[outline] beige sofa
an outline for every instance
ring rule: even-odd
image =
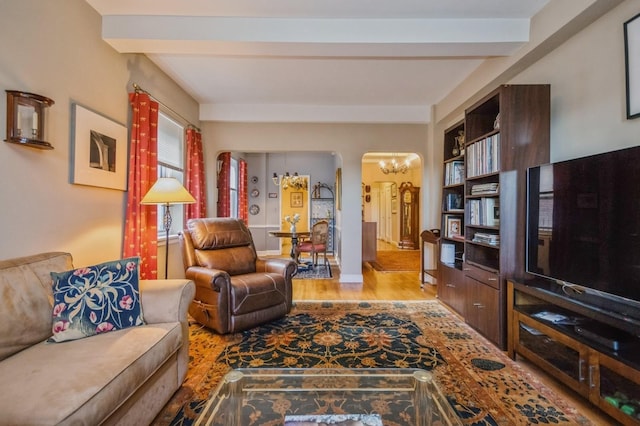
[[[44,341],[51,335],[52,319],[52,297],[50,271],[60,272],[73,269],[71,254],[56,252],[0,261],[0,424],[23,425],[46,425],[63,424],[84,425],[115,424],[148,425],[184,381],[188,363],[188,334],[187,311],[195,292],[195,286],[191,280],[142,280],[140,284],[141,299],[145,325],[60,343],[48,343]]]

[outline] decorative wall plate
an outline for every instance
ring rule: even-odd
[[[254,204],[249,207],[249,213],[252,215],[257,215],[260,211],[260,209],[258,205]]]
[[[254,188],[251,192],[251,197],[255,198],[259,196],[260,195],[260,191],[256,188]]]

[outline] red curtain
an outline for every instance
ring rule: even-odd
[[[248,225],[248,187],[247,166],[247,162],[242,159],[239,162],[238,193],[238,218],[244,221],[244,223]]]
[[[187,204],[184,209],[185,215],[185,224],[188,219],[193,218],[201,218],[206,217],[206,202],[205,179],[205,174],[203,153],[201,135],[196,129],[188,128],[186,134],[186,145],[187,160],[185,172],[185,187],[196,200],[195,204]]]
[[[231,212],[230,199],[230,177],[231,155],[230,151],[219,154],[217,161],[222,161],[222,165],[217,177],[218,198],[217,207],[217,217],[229,217]]]
[[[128,95],[132,109],[132,119],[129,161],[127,202],[124,233],[123,252],[123,257],[141,256],[140,275],[142,279],[157,279],[157,209],[156,205],[142,206],[140,201],[157,179],[157,157],[158,103],[151,100],[147,94],[135,92]]]

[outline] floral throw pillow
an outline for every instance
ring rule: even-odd
[[[52,336],[48,342],[59,342],[78,339],[106,332],[113,331],[144,324],[139,291],[139,257],[133,257],[59,273],[51,272],[54,298]]]

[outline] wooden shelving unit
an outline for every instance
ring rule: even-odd
[[[464,317],[467,322],[502,349],[506,348],[507,327],[506,314],[506,290],[508,277],[523,276],[525,266],[526,172],[528,167],[549,162],[550,104],[550,85],[502,85],[466,110],[464,121],[445,131],[445,164],[462,160],[465,166],[464,185],[447,185],[446,170],[443,191],[443,231],[441,253],[449,241],[463,253],[463,259],[451,265],[442,265],[443,288],[438,288],[439,297]],[[463,191],[464,210],[461,214],[464,221],[463,242],[447,237],[447,220],[446,197],[449,191]],[[455,137],[459,130],[464,130],[465,148],[459,159],[447,155],[451,138]]]

